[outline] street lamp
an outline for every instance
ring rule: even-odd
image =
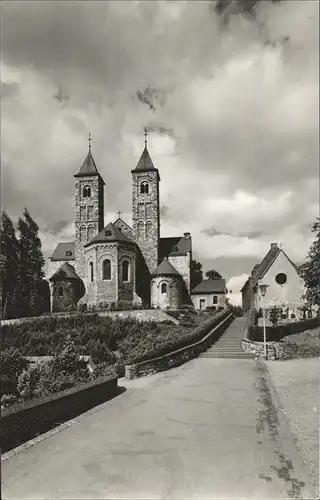
[[[260,302],[262,302],[263,318],[263,324],[264,344],[264,356],[267,361],[267,345],[266,326],[265,309],[265,305],[264,298],[266,294],[267,288],[269,285],[261,283],[259,285],[260,296],[261,296],[263,300]]]

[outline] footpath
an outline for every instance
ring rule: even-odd
[[[314,498],[311,481],[285,414],[281,409],[265,362],[250,359],[211,358],[199,357],[178,368],[140,379],[118,381],[127,389],[122,394],[85,414],[33,445],[17,453],[2,456],[2,499],[181,499],[261,499]],[[230,327],[242,334],[244,323],[240,317]]]

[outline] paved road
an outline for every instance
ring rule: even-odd
[[[211,499],[314,498],[308,490],[306,471],[300,460],[290,429],[282,412],[278,408],[265,363],[248,359],[214,359],[198,358],[178,368],[153,376],[126,382],[127,391],[78,419],[74,424],[58,433],[15,455],[2,463],[3,499],[101,499]],[[242,328],[241,320],[237,320],[229,328]]]

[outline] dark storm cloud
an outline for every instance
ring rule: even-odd
[[[225,27],[209,2],[115,2],[5,2],[2,7],[2,77],[6,96],[2,109],[3,203],[13,216],[26,205],[33,214],[37,212],[46,231],[53,233],[66,230],[61,221],[73,221],[73,175],[80,167],[86,155],[88,132],[92,132],[94,157],[106,182],[106,208],[111,211],[119,207],[129,213],[131,202],[131,171],[143,148],[143,127],[147,126],[150,133],[149,142],[155,164],[160,167],[163,226],[174,232],[188,225],[195,234],[194,249],[205,254],[214,235],[213,252],[225,252],[226,244],[243,255],[262,251],[252,243],[282,232],[289,243],[295,230],[306,240],[303,228],[314,217],[317,200],[318,128],[318,7],[317,2],[256,2],[254,18],[232,15]],[[215,227],[219,234],[200,233],[201,228]],[[230,244],[225,242],[223,235],[233,238]],[[287,43],[275,43],[288,36]],[[235,244],[237,239],[243,241],[239,247]]]

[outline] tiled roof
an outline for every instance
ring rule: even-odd
[[[187,252],[191,252],[192,246],[191,237],[181,236],[177,237],[160,238],[159,251],[159,261],[169,256],[173,256],[186,255]]]
[[[52,262],[53,261],[74,261],[75,257],[75,243],[73,242],[68,242],[66,243],[59,243],[53,253],[51,257]],[[71,255],[68,254],[71,252]]]
[[[259,279],[262,279],[265,274],[271,266],[281,252],[282,252],[295,269],[297,271],[297,266],[287,255],[282,249],[280,249],[276,243],[272,243],[268,252],[260,264],[254,266],[251,277],[252,287],[255,287],[257,284]]]
[[[49,280],[52,281],[59,281],[65,279],[74,279],[81,280],[81,279],[76,272],[73,266],[67,262],[65,262],[51,277]]]
[[[130,238],[121,231],[118,227],[111,223],[108,223],[103,230],[98,233],[92,240],[85,245],[84,246],[86,247],[92,244],[100,242],[101,243],[115,241],[121,241],[133,244],[135,244]]]
[[[153,171],[157,172],[158,176],[159,181],[160,179],[159,170],[155,168],[153,164],[152,160],[148,151],[147,147],[146,145],[141,155],[136,167],[130,172],[148,172]]]
[[[168,260],[169,259],[165,258],[156,269],[152,274],[155,275],[180,275],[179,273],[174,267]]]
[[[91,151],[90,149],[78,173],[73,176],[76,177],[95,176],[99,176],[101,177],[99,173],[92,155]]]
[[[213,293],[226,293],[226,283],[224,279],[207,279],[205,280],[204,280],[194,288],[191,292],[191,294]]]

